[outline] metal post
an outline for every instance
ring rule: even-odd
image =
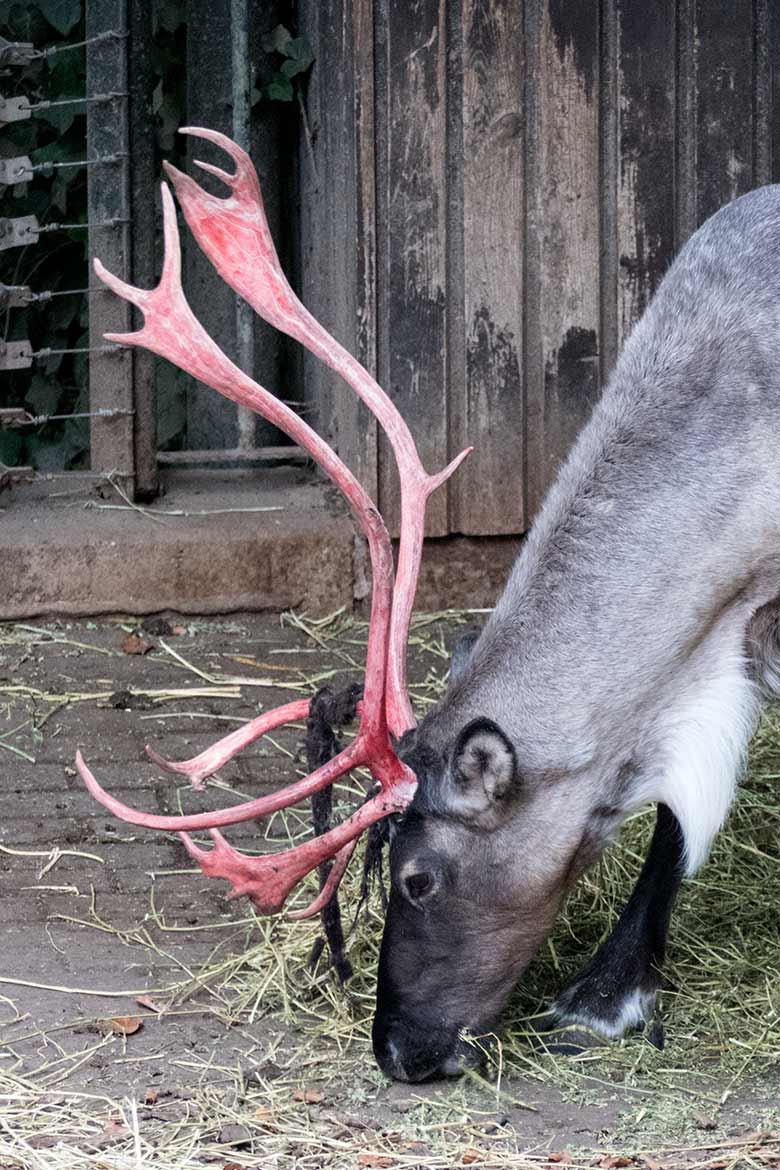
[[[88,41],[104,33],[116,33],[86,45],[87,95],[110,92],[119,95],[111,101],[87,104],[87,158],[93,161],[111,155],[117,161],[91,164],[87,169],[88,228],[88,255],[100,257],[108,269],[126,280],[130,279],[131,204],[129,174],[128,73],[127,0],[86,0],[86,36]],[[130,307],[120,299],[99,291],[90,294],[90,345],[98,351],[90,355],[90,410],[119,410],[127,413],[91,419],[91,466],[94,471],[117,474],[130,492],[135,490],[133,398],[133,360],[130,351],[99,352],[105,332],[125,332],[132,328]],[[107,221],[120,221],[112,226],[97,226]]]
[[[129,28],[128,61],[131,227],[132,255],[131,259],[132,283],[141,288],[153,287],[156,279],[155,264],[156,184],[154,170],[154,138],[152,130],[152,92],[150,58],[152,43],[152,4],[147,0],[129,0]],[[156,358],[145,350],[135,349],[132,356],[133,364],[135,489],[137,498],[148,500],[156,495],[158,484],[157,449]]]
[[[249,127],[249,98],[251,86],[249,42],[249,23],[248,0],[231,0],[232,98],[233,139],[245,149],[251,151]],[[254,370],[254,313],[250,306],[240,297],[236,297],[236,360],[241,369],[252,375]],[[248,408],[239,406],[237,410],[238,434],[238,450],[245,451],[255,447],[256,415]]]

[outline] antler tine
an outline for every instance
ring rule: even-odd
[[[285,851],[256,857],[246,856],[230,846],[221,833],[212,830],[213,849],[206,851],[195,845],[185,831],[180,834],[189,854],[196,860],[206,876],[231,881],[233,897],[248,896],[262,914],[273,914],[282,909],[289,894],[302,878],[324,861],[334,856],[334,864],[325,887],[311,905],[302,911],[293,912],[291,917],[302,918],[316,913],[334,893],[347,867],[357,839],[367,827],[393,813],[401,811],[407,806],[413,794],[415,782],[413,777],[387,791],[383,791],[361,806],[349,818],[326,833]]]
[[[86,787],[94,799],[119,819],[138,826],[163,831],[194,831],[237,824],[263,817],[300,802],[331,784],[342,775],[369,762],[364,743],[359,735],[343,751],[309,775],[277,791],[225,809],[189,814],[156,814],[143,812],[125,804],[103,789],[86,763],[80,751],[76,755],[76,767]],[[403,775],[398,771],[385,774],[385,783],[390,789]],[[371,758],[372,769],[376,766]]]
[[[428,496],[450,476],[472,448],[465,450],[437,475],[429,476],[423,467],[409,429],[394,404],[365,368],[312,317],[291,289],[278,260],[265,215],[259,181],[248,155],[236,144],[217,132],[191,127],[181,131],[205,139],[225,149],[237,167],[234,176],[220,175],[230,188],[230,194],[224,198],[209,194],[188,176],[169,165],[165,165],[194,236],[218,272],[266,320],[299,341],[345,379],[367,405],[388,435],[401,475],[401,529],[397,578],[390,623],[385,711],[391,733],[398,736],[415,724],[406,687],[406,644],[424,537],[423,516]],[[205,168],[214,174],[211,163]]]
[[[274,728],[307,717],[310,704],[309,700],[298,700],[270,712],[266,712],[226,736],[192,759],[180,762],[168,761],[149,745],[145,747],[146,755],[159,767],[170,772],[190,776],[194,788],[202,790],[204,780],[215,773],[241,750]]]

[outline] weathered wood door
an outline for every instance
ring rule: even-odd
[[[780,87],[771,85],[780,63],[780,7],[766,0],[454,0],[300,0],[300,24],[317,54],[308,96],[308,129],[300,156],[303,222],[302,279],[305,301],[363,361],[373,368],[410,423],[431,471],[469,442],[476,450],[455,478],[430,502],[429,533],[506,534],[525,530],[551,478],[598,396],[622,342],[679,247],[700,222],[727,200],[769,180],[780,164]],[[305,395],[325,428],[391,518],[396,515],[397,485],[392,461],[372,422],[328,373],[307,362]]]

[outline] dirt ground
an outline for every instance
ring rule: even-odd
[[[68,1165],[113,1166],[446,1166],[450,1147],[453,1165],[620,1165],[628,1118],[638,1110],[637,1095],[610,1084],[607,1094],[569,1093],[533,1078],[506,1083],[493,1101],[490,1086],[467,1098],[461,1085],[409,1086],[388,1084],[375,1068],[366,1041],[341,1072],[338,1044],[323,1039],[291,1068],[284,1056],[295,1050],[296,1026],[281,1014],[244,1014],[238,1023],[198,982],[198,971],[238,948],[248,928],[247,907],[226,901],[224,884],[203,879],[175,837],[138,830],[112,819],[84,790],[72,764],[79,747],[103,784],[122,799],[152,811],[205,808],[279,787],[300,765],[301,728],[290,728],[247,750],[223,773],[223,784],[194,795],[147,760],[142,749],[150,741],[172,759],[190,756],[263,708],[286,702],[333,669],[355,675],[341,651],[271,617],[250,615],[216,620],[170,619],[169,628],[141,634],[153,648],[146,654],[128,654],[122,644],[136,621],[37,622],[0,627],[0,874],[3,947],[0,967],[0,1068],[5,1116],[0,1105],[1,1167]],[[780,1165],[780,1150],[761,1128],[749,1093],[727,1100],[714,1124],[692,1106],[692,1130],[682,1153],[629,1149],[638,1166],[737,1166]],[[181,1126],[198,1094],[214,1101],[215,1133],[201,1122],[200,1137],[181,1161],[154,1153],[160,1128]],[[279,1125],[263,1136],[262,1091],[276,1077],[288,1085],[297,1136],[280,1145]],[[457,637],[454,625],[442,620],[424,646],[412,652],[411,675],[419,683],[446,670],[445,650]],[[430,1146],[403,1128],[423,1110],[451,1145]],[[258,847],[258,827],[250,822],[229,832],[236,846]],[[165,989],[189,980],[195,993],[163,1011]],[[63,1121],[73,1100],[92,1118],[84,1133]],[[388,1155],[388,1135],[405,1135],[404,1154]],[[235,1085],[245,1086],[254,1112],[241,1112]],[[501,1137],[501,1159],[490,1162],[491,1134]],[[198,1142],[209,1138],[209,1156],[198,1162]],[[27,1116],[13,1121],[16,1093]],[[53,1125],[50,1103],[59,1103],[61,1121]],[[40,1106],[40,1133],[32,1119]]]

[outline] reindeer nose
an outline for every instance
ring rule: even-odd
[[[373,1031],[373,1044],[376,1060],[383,1072],[393,1079],[405,1082],[415,1083],[446,1076],[457,1075],[463,1068],[455,1053],[458,1046],[457,1031],[420,1021],[411,1022],[402,1019],[388,1020],[379,1015],[375,1016]]]
[[[392,1034],[388,1034],[383,1040],[381,1045],[375,1042],[374,1049],[377,1061],[382,1071],[392,1079],[405,1082],[410,1080],[404,1067],[399,1046],[393,1038]]]

